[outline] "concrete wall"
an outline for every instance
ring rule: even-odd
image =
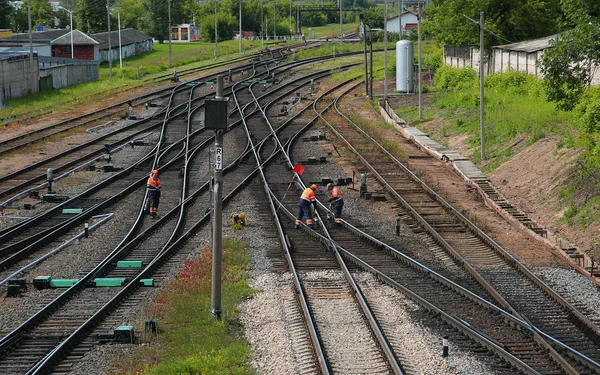
[[[76,65],[71,64],[67,65],[49,66],[40,69],[40,77],[52,76],[53,88],[56,89],[90,81],[97,81],[99,77],[99,65]]]
[[[121,46],[121,51],[122,59],[126,59],[133,56],[149,51],[153,50],[153,40],[146,40],[148,41],[139,42]],[[113,61],[119,61],[119,52],[118,39],[115,44],[112,48],[112,53],[111,53]],[[108,61],[108,55],[107,50],[103,50],[99,52],[101,61]]]
[[[38,79],[39,81],[38,59],[34,55],[34,75],[32,78],[31,75],[29,61],[29,56],[25,55],[25,58],[14,60],[0,60],[0,90],[2,90],[2,96],[4,100],[22,96],[32,92],[36,94],[39,90]]]
[[[486,74],[500,73],[510,71],[522,71],[535,76],[541,79],[543,75],[538,65],[543,55],[544,51],[542,50],[529,53],[522,51],[514,51],[501,48],[493,48],[490,58],[485,63],[485,70]],[[444,46],[444,53],[443,60],[445,65],[458,68],[469,67],[479,73],[479,49],[474,47],[464,47]],[[600,67],[595,67],[590,73],[592,76],[591,85],[600,85]]]

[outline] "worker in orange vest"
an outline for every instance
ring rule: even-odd
[[[150,208],[149,211],[152,218],[156,217],[160,200],[161,193],[160,189],[161,185],[161,182],[158,176],[159,171],[155,169],[152,172],[151,176],[147,182],[147,196],[149,200],[149,204]]]
[[[342,195],[339,188],[330,183],[326,186],[330,193],[328,200],[331,204],[333,208],[334,212],[334,220],[337,225],[341,225],[341,216],[342,210],[344,203]]]
[[[313,223],[310,210],[310,204],[316,205],[316,199],[315,192],[317,189],[317,184],[313,184],[304,190],[299,200],[298,205],[298,211],[295,223],[295,228],[298,229],[302,220],[303,216],[306,216],[306,223],[311,229],[315,229]]]

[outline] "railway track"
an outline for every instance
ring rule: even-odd
[[[349,145],[366,167],[401,205],[404,209],[400,214],[408,225],[427,231],[432,238],[432,243],[436,243],[473,275],[494,298],[500,306],[526,321],[549,336],[559,338],[562,343],[587,357],[591,361],[582,366],[579,360],[572,360],[568,354],[560,360],[567,369],[571,366],[579,371],[598,371],[598,330],[593,323],[528,271],[525,267],[477,228],[426,185],[381,146],[363,132],[337,109],[338,115],[344,117],[343,125],[334,127],[329,123],[336,135]],[[550,350],[564,350],[549,340],[547,346],[554,345]]]
[[[119,255],[117,258],[117,252],[104,260],[98,267],[83,278],[76,284],[80,287],[73,287],[63,294],[74,294],[78,288],[83,288],[87,290],[86,286],[89,280],[93,280],[92,275],[96,278],[107,271],[110,276],[110,272],[116,272],[112,275],[123,275],[123,273],[131,272],[131,270],[118,270],[106,271],[111,267],[107,266],[110,265],[114,268],[114,264],[115,259],[119,259],[118,257],[131,256],[130,254],[135,254],[134,256],[144,257],[145,261],[152,257],[152,253],[145,253],[147,250],[142,250],[146,246],[140,245],[139,248],[141,250],[136,250],[135,246],[131,245],[136,241],[139,245],[145,235],[139,234],[133,238],[135,230],[132,231],[122,242],[119,246]],[[162,246],[162,250],[160,250],[150,263],[159,262],[157,259],[161,257],[166,257],[170,256],[169,251],[164,250],[167,246],[176,250],[170,250],[170,252],[175,253],[178,245],[174,244],[183,239],[192,235],[188,233],[195,231],[202,223],[206,223],[207,215],[204,215],[200,221],[190,220],[188,224],[180,221],[176,224],[177,230],[170,229],[172,230],[165,229],[165,231],[171,233],[171,240],[165,242],[169,245]],[[27,336],[20,336],[20,340],[18,334],[12,333],[4,338],[2,346],[4,351],[5,350],[14,345],[15,341],[23,340],[27,340]],[[248,174],[247,169],[244,173],[243,169],[245,164],[239,161],[234,162],[236,168],[243,172],[238,176],[232,175],[231,187],[236,185],[232,181],[240,182],[244,174]],[[149,226],[143,225],[140,227],[145,228],[142,232],[148,236],[159,228],[159,221]],[[173,221],[172,217],[177,216],[176,212],[180,212],[181,208],[177,207],[161,218],[161,221]],[[176,154],[175,158],[179,158],[183,155],[187,155],[187,152],[181,152],[182,148],[176,147],[169,145],[165,150],[170,150]],[[185,206],[190,206],[193,200],[185,195],[185,187],[181,186],[182,194],[181,199]],[[137,285],[135,280],[143,276],[139,275],[134,278],[132,275],[132,280],[126,287],[122,288],[124,294],[128,293],[126,290],[130,285],[133,290]],[[33,318],[24,324],[24,327],[14,331],[30,329],[38,324],[33,322]],[[206,207],[206,202],[197,208],[193,209],[186,208],[186,211],[195,212],[203,212],[202,207]],[[34,369],[38,369],[34,371],[44,371],[46,364],[40,363],[37,365],[32,365]],[[13,361],[10,356],[4,358],[10,366],[14,366],[14,359]],[[79,327],[72,335],[78,336],[82,335]],[[160,165],[160,163],[156,163],[161,159],[156,155],[154,165],[155,167]],[[178,234],[189,228],[188,232],[182,236],[178,236]],[[169,170],[168,164],[164,164],[162,169]],[[141,211],[137,221],[144,218]],[[198,191],[202,190],[206,191],[206,186],[202,186]],[[106,305],[110,305],[112,300],[108,301],[104,300]],[[64,343],[59,345],[60,348],[64,345],[68,347],[70,345]],[[184,101],[184,98],[177,98],[177,101]],[[124,252],[124,248],[128,249],[129,253]],[[198,157],[198,160],[202,160],[204,157]],[[62,329],[65,329],[65,326],[61,324]],[[161,139],[170,138],[168,137],[161,137]],[[199,199],[199,201],[205,201],[205,199]],[[57,306],[58,302],[52,302]],[[58,312],[56,316],[61,316]],[[175,126],[175,128],[180,128],[179,126]],[[151,272],[145,270],[142,272]],[[283,94],[288,96],[289,93]],[[196,163],[202,164],[201,161]],[[240,185],[244,185],[243,181]],[[135,251],[139,251],[139,253],[135,253]],[[38,313],[38,315],[42,315],[42,313]],[[187,170],[185,175],[188,175]],[[56,362],[56,359],[51,360]],[[305,79],[308,84],[309,81]],[[149,265],[148,268],[152,268]],[[250,164],[249,168],[251,168]]]

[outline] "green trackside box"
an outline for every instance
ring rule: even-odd
[[[123,286],[126,280],[125,278],[98,278],[94,279],[94,285],[97,287],[114,287]]]
[[[80,280],[76,279],[52,279],[49,284],[51,288],[68,288],[72,286],[77,282]]]
[[[143,261],[139,260],[122,260],[117,262],[117,268],[142,268],[143,264]]]

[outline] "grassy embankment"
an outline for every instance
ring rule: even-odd
[[[169,58],[168,43],[160,44],[156,43],[153,51],[124,60],[122,70],[118,61],[113,62],[113,79],[109,80],[109,66],[106,62],[101,65],[100,72],[100,79],[96,81],[13,99],[7,100],[4,108],[0,110],[0,119],[8,119],[9,123],[22,116],[48,113],[71,109],[80,104],[106,98],[117,93],[148,85],[144,79],[168,71]],[[214,63],[214,43],[207,43],[195,42],[193,43],[172,43],[172,50],[173,67],[192,67],[208,65]],[[239,55],[239,41],[235,40],[219,42],[219,56],[218,61]],[[260,42],[243,40],[243,52],[260,49]]]
[[[485,171],[491,171],[510,158],[515,152],[544,138],[552,136],[559,138],[556,147],[577,147],[582,151],[575,165],[570,171],[571,179],[558,195],[566,209],[562,218],[566,223],[584,228],[600,220],[600,190],[598,184],[600,173],[600,156],[596,151],[596,141],[600,136],[593,125],[593,107],[600,95],[598,88],[590,88],[579,106],[571,112],[558,111],[554,104],[547,102],[542,80],[521,72],[510,72],[485,76],[485,137],[486,160],[480,160],[479,80],[473,70],[442,67],[437,70],[429,98],[430,104],[424,107],[423,118],[419,121],[417,107],[396,109],[399,116],[418,127],[420,123],[436,122],[436,126],[427,126],[427,132],[443,144],[447,137],[458,135],[466,136],[466,143],[471,152],[470,158]]]
[[[136,346],[129,357],[114,359],[112,375],[144,374],[150,375],[193,374],[255,374],[249,363],[251,352],[248,344],[243,337],[243,328],[237,319],[238,313],[236,306],[241,299],[250,296],[253,292],[247,285],[247,270],[250,258],[246,250],[248,244],[229,240],[225,240],[223,247],[222,297],[223,315],[221,321],[211,317],[211,272],[212,258],[210,249],[205,248],[198,259],[186,262],[184,268],[171,283],[165,286],[152,305],[146,317],[135,324],[136,331],[144,330],[144,319],[152,319],[157,320],[159,331],[157,336],[146,334],[142,336],[144,345]]]

